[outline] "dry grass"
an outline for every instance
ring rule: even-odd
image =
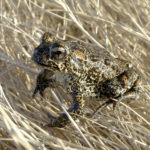
[[[57,150],[62,149],[92,149],[119,150],[121,149],[126,150],[131,149],[142,150],[150,149],[150,84],[149,80],[150,74],[150,0],[123,0],[125,1],[115,0],[58,0],[0,0],[0,89],[0,150],[11,149],[44,150],[53,149]],[[93,119],[87,116],[81,118],[74,124],[61,129],[57,128],[49,128],[43,129],[42,125],[50,122],[46,114],[50,112],[56,115],[62,110],[59,106],[56,98],[51,98],[41,101],[39,95],[34,99],[30,98],[35,86],[35,78],[40,70],[35,63],[30,60],[33,53],[34,48],[39,44],[41,35],[46,31],[52,32],[62,39],[75,39],[90,43],[104,47],[113,55],[131,61],[142,77],[141,94],[139,99],[129,104],[121,102],[114,112],[111,106],[107,107],[104,111],[97,113]],[[92,113],[97,102],[91,104],[86,108],[88,113]],[[68,101],[63,100],[63,105],[70,104]]]

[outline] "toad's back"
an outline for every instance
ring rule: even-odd
[[[75,74],[79,77],[89,78],[88,79],[90,80],[88,82],[97,82],[95,83],[103,82],[108,79],[111,79],[117,76],[129,68],[129,63],[126,62],[126,61],[112,57],[107,51],[98,47],[95,47],[78,44],[77,42],[75,43],[71,42],[73,43],[67,43],[68,47],[71,51],[67,58],[67,61],[69,73],[71,72]]]

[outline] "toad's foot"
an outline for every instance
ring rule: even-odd
[[[70,123],[70,121],[66,114],[64,113],[63,113],[58,117],[57,118],[53,116],[50,114],[48,114],[49,119],[50,117],[51,122],[45,125],[44,127],[57,127],[61,128],[66,126],[66,125]],[[77,119],[79,115],[83,115],[84,111],[83,113],[84,101],[76,101],[68,110],[68,112],[73,119],[75,120]]]
[[[34,98],[37,92],[39,92],[42,99],[44,91],[47,87],[53,87],[53,83],[52,85],[53,79],[52,78],[53,74],[52,71],[45,69],[43,70],[39,73],[39,74],[37,78],[36,85],[35,89],[32,96]]]
[[[140,77],[132,70],[127,70],[129,71],[126,71],[120,75],[116,77],[112,80],[108,80],[107,82],[102,85],[103,91],[105,92],[105,96],[106,94],[109,95],[110,93],[110,99],[105,102],[97,108],[94,112],[92,116],[98,111],[101,110],[110,104],[113,104],[113,110],[115,110],[117,104],[124,99],[136,99],[138,96],[139,90],[138,86],[140,81]],[[107,93],[108,90],[112,92]],[[124,93],[122,92],[125,91]]]

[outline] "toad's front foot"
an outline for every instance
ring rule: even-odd
[[[61,128],[66,126],[66,125],[70,123],[70,121],[68,117],[65,113],[61,113],[63,114],[60,114],[60,116],[56,118],[57,117],[55,117],[50,114],[48,114],[49,119],[50,117],[51,122],[45,125],[44,127],[57,127]],[[75,120],[77,119],[79,115],[83,115],[84,111],[83,113],[84,101],[78,102],[80,101],[76,101],[68,110],[68,112],[73,119]]]
[[[61,128],[66,126],[69,122],[69,120],[67,116],[65,115],[67,114],[62,113],[64,114],[62,114],[58,117],[57,118],[53,116],[50,114],[48,114],[49,119],[50,117],[51,122],[45,125],[44,127],[57,127]]]
[[[43,97],[44,90],[48,87],[53,87],[53,83],[52,85],[53,81],[52,76],[53,76],[53,72],[49,70],[45,69],[43,70],[39,73],[39,74],[37,78],[36,85],[35,89],[32,96],[34,98],[37,92],[39,92],[41,97]]]

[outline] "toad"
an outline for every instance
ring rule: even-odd
[[[43,36],[41,42],[39,46],[35,48],[32,58],[37,64],[43,67],[43,70],[38,74],[36,86],[33,94],[33,98],[38,91],[43,98],[43,91],[48,87],[57,87],[54,85],[59,85],[63,87],[73,98],[73,102],[72,106],[67,110],[74,120],[80,115],[84,115],[85,100],[99,101],[104,101],[104,103],[96,109],[96,111],[112,103],[114,107],[118,101],[122,100],[128,97],[134,98],[138,93],[138,85],[140,80],[140,76],[138,74],[134,69],[131,64],[124,60],[111,56],[107,50],[94,46],[93,46],[76,41],[62,40],[56,38],[50,33],[46,32]],[[52,127],[63,127],[70,122],[66,114],[62,113],[59,117],[56,117],[49,115],[51,122],[46,125]]]

